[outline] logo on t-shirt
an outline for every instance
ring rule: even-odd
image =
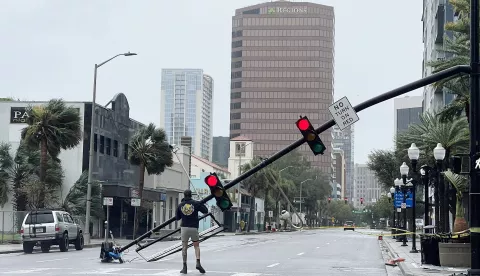
[[[184,215],[188,216],[192,214],[194,211],[194,206],[191,204],[184,204],[186,205],[182,206],[181,211]]]

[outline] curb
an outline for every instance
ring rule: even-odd
[[[405,262],[399,262],[397,264],[401,271],[404,276],[415,276],[410,270]],[[388,248],[389,255],[393,258],[395,258],[399,257],[398,253],[396,253],[390,245],[389,243],[384,240],[382,240],[383,244]]]
[[[0,251],[0,255],[3,254],[23,253],[24,253],[23,250],[24,249],[14,249],[16,250]],[[102,245],[100,244],[86,244],[85,243],[84,248],[94,248],[99,247]],[[34,248],[33,252],[40,252],[42,251],[38,248]]]

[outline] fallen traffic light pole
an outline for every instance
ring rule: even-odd
[[[471,67],[466,65],[460,65],[445,70],[405,85],[375,97],[364,102],[354,107],[355,111],[358,112],[385,101],[422,87],[453,76],[464,73],[469,75],[471,72]],[[227,190],[264,168],[300,146],[307,141],[303,137],[270,157],[264,160],[259,164],[230,182],[223,188]],[[120,253],[134,245],[138,245],[143,240],[150,237],[154,232],[174,222],[177,218],[173,217],[134,240],[120,249]],[[330,120],[315,130],[316,134],[320,134],[331,127],[335,125],[334,120]],[[199,201],[203,204],[214,198],[212,194]]]

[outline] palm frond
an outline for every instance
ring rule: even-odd
[[[14,164],[13,159],[10,154],[11,144],[2,142],[0,144],[0,206],[3,208],[6,203],[8,202],[9,198],[9,194],[11,190],[10,184],[11,178],[11,170]]]
[[[463,196],[463,192],[467,191],[467,190],[469,186],[469,182],[467,178],[461,175],[453,173],[449,168],[448,170],[444,172],[444,175],[449,182],[454,186],[456,191],[457,199],[461,200]]]
[[[164,171],[166,167],[171,167],[173,164],[173,155],[167,140],[167,136],[164,130],[156,127],[152,122],[145,128],[139,129],[132,137],[129,144],[129,159],[131,164],[136,165],[144,164],[148,174],[160,174]]]

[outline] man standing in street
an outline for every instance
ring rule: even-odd
[[[179,273],[187,274],[187,267],[186,263],[187,259],[187,252],[189,239],[191,239],[195,250],[196,260],[196,267],[201,273],[205,273],[205,271],[201,265],[200,260],[199,233],[198,234],[199,223],[199,219],[198,212],[202,212],[204,214],[208,213],[208,210],[206,206],[197,201],[192,199],[192,194],[191,190],[184,190],[184,198],[177,208],[176,216],[176,220],[181,220],[181,234],[182,246],[183,268]]]

